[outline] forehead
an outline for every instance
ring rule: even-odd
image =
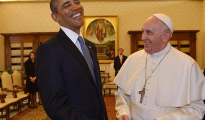
[[[148,18],[144,23],[143,26],[143,30],[155,30],[160,28],[162,23],[160,20],[153,16],[153,17]]]
[[[76,1],[80,1],[78,0],[56,0],[56,6],[60,7],[64,6],[62,5],[66,3],[68,4]]]
[[[63,3],[68,2],[68,3],[80,1],[81,0],[55,0],[59,3]]]
[[[56,5],[60,5],[66,2],[70,2],[72,0],[56,0]]]
[[[30,56],[35,56],[35,54],[31,53]]]

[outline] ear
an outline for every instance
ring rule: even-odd
[[[58,16],[57,13],[51,13],[51,16],[54,21],[59,22]]]
[[[172,35],[171,31],[166,31],[164,34],[163,42],[168,42]]]

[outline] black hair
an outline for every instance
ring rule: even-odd
[[[57,0],[51,0],[50,3],[50,8],[53,14],[54,13],[58,13],[57,10]]]
[[[35,52],[30,52],[29,55],[28,61],[32,61],[30,57],[31,54],[34,54],[35,56]]]

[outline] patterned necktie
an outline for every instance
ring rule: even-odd
[[[87,63],[87,65],[88,65],[90,70],[96,84],[95,74],[94,69],[92,62],[92,59],[90,55],[89,51],[86,45],[85,44],[85,43],[82,37],[80,36],[79,35],[78,40],[79,41],[82,51],[82,53]]]

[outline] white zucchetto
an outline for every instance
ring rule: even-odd
[[[167,26],[171,31],[173,34],[173,23],[171,19],[167,16],[167,15],[159,13],[157,14],[153,14],[153,16],[154,16],[160,20],[164,23],[166,24],[164,25],[168,25]]]

